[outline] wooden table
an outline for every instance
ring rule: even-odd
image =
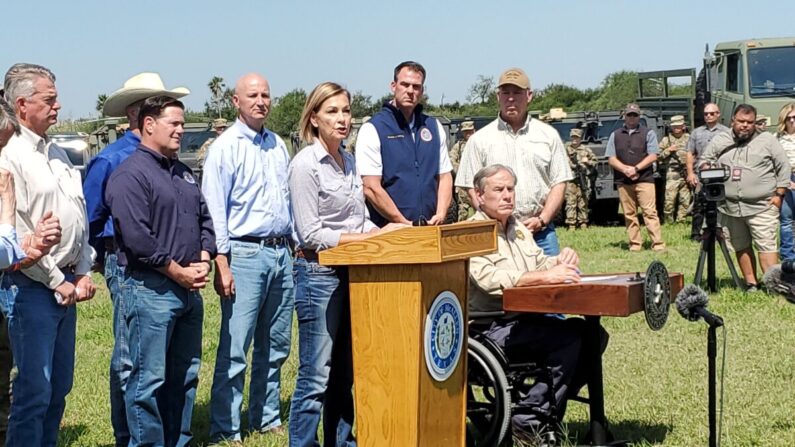
[[[595,369],[588,383],[589,394],[590,424],[589,440],[591,445],[598,446],[611,445],[608,439],[612,437],[608,432],[604,406],[602,363],[600,344],[600,317],[605,316],[625,317],[644,310],[643,287],[643,279],[634,273],[610,273],[597,275],[584,275],[583,278],[598,276],[607,278],[573,284],[566,284],[509,288],[503,291],[503,307],[505,311],[520,312],[577,314],[585,316],[588,334],[583,341],[589,344],[588,351],[596,356],[593,362]],[[683,286],[684,281],[682,273],[669,273],[672,302]]]

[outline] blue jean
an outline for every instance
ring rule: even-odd
[[[554,224],[550,223],[545,229],[534,234],[534,239],[537,244],[547,256],[554,256],[560,254],[560,248],[556,233]]]
[[[780,253],[780,259],[783,261],[791,261],[795,260],[795,236],[793,232],[793,225],[795,222],[794,216],[795,210],[795,192],[788,191],[782,203],[780,211],[780,238],[781,242]],[[795,181],[795,175],[791,175],[791,181]]]
[[[352,390],[353,381],[349,300],[347,271],[322,266],[299,258],[295,264],[296,292],[295,304],[299,327],[299,366],[295,392],[292,398],[289,429],[289,447],[309,447],[320,446],[317,433],[322,411],[323,419],[324,447],[343,446],[350,447],[356,445],[352,432],[354,409]]]
[[[146,446],[157,447],[185,446],[190,444],[192,437],[190,429],[200,367],[203,312],[203,303],[199,292],[190,292],[157,271],[125,271],[122,292],[126,314],[127,333],[132,364],[125,394],[127,419],[130,435],[130,447]]]
[[[7,438],[7,446],[55,446],[60,423],[64,412],[66,395],[71,391],[73,381],[76,319],[76,310],[74,305],[66,307],[57,304],[51,289],[19,272],[5,274],[2,285],[6,293],[0,295],[5,302],[2,306],[8,310],[9,333],[13,354],[18,370],[18,375],[13,385],[14,398],[12,403]],[[73,275],[67,275],[67,281],[74,281]]]
[[[222,320],[211,395],[211,425],[210,436],[213,441],[241,439],[241,411],[247,362],[247,353],[253,341],[250,389],[248,405],[249,431],[265,431],[282,425],[280,414],[280,392],[281,366],[289,355],[294,301],[293,264],[290,250],[285,246],[267,246],[255,243],[231,241],[230,261],[231,271],[235,282],[236,294],[230,299],[221,298]]]
[[[111,421],[117,446],[127,446],[130,438],[127,422],[124,394],[132,366],[127,338],[127,329],[125,321],[124,301],[121,297],[121,286],[124,279],[122,267],[118,266],[116,254],[108,250],[105,257],[104,268],[105,279],[113,305],[113,323],[114,345],[111,358],[109,375],[110,379],[110,391]]]

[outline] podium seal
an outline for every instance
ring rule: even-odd
[[[434,300],[426,317],[424,340],[424,346],[426,365],[431,376],[437,381],[442,382],[448,379],[457,367],[462,353],[464,337],[464,327],[463,312],[459,300],[452,291],[442,291]]]

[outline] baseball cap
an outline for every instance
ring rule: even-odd
[[[498,87],[508,84],[516,86],[523,89],[530,89],[530,82],[528,77],[522,69],[513,67],[503,71],[499,78]]]

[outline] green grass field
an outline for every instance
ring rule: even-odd
[[[635,445],[692,446],[707,445],[707,387],[706,324],[685,322],[673,308],[668,324],[659,332],[650,332],[641,313],[628,318],[603,319],[603,323],[612,336],[604,358],[606,411],[616,437],[630,441]],[[746,294],[731,288],[727,270],[719,256],[718,276],[724,288],[710,297],[710,308],[726,320],[727,347],[722,446],[795,446],[795,307],[784,300],[761,292]],[[59,446],[108,446],[114,444],[109,416],[108,367],[112,345],[111,306],[106,290],[102,287],[93,300],[79,305],[78,332],[74,389],[69,396]],[[699,246],[688,240],[689,225],[665,225],[662,232],[669,248],[665,253],[628,253],[624,228],[616,227],[572,231],[558,230],[562,245],[574,247],[580,254],[583,272],[644,271],[651,260],[660,259],[672,271],[684,272],[687,281],[692,281]],[[209,395],[219,327],[218,297],[206,290],[203,363],[193,426],[197,445],[207,445],[209,425]],[[294,387],[297,362],[296,342],[283,374],[283,419],[288,420],[289,398]],[[586,406],[571,402],[566,420],[570,435],[584,433],[588,418]],[[245,440],[244,446],[287,446],[287,436],[251,434]],[[719,332],[719,347],[724,339]]]

